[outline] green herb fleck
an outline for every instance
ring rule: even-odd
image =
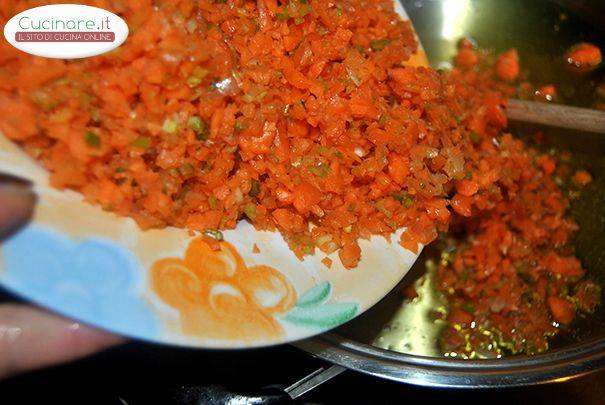
[[[323,155],[328,155],[331,149],[323,145],[319,145],[319,153]]]
[[[466,281],[470,279],[473,275],[473,269],[471,268],[465,268],[462,273],[461,276],[462,280]]]
[[[211,209],[215,210],[218,206],[218,200],[215,196],[212,196],[208,197],[208,203]]]
[[[204,232],[205,235],[214,239],[218,241],[222,241],[223,240],[223,236],[222,232],[219,231],[214,229],[208,229],[204,230]]]
[[[132,142],[132,146],[143,149],[147,149],[151,146],[151,141],[149,137],[145,136],[141,136],[136,139]]]
[[[179,167],[179,172],[184,176],[188,176],[194,173],[194,169],[193,165],[187,162],[187,163],[182,164],[180,168]]]
[[[244,214],[251,220],[255,220],[257,214],[256,211],[256,205],[251,203],[247,203],[249,204],[244,205],[243,210]]]
[[[251,183],[251,187],[249,192],[249,196],[254,198],[258,196],[259,195],[261,191],[261,187],[260,182],[256,180],[252,180]]]
[[[195,87],[199,86],[202,82],[202,79],[199,78],[194,76],[192,76],[187,79],[187,85],[192,88]]]
[[[195,132],[199,132],[203,130],[205,126],[205,124],[199,116],[191,116],[188,120],[187,126]]]
[[[314,247],[308,244],[304,244],[301,249],[303,254],[305,255],[309,255],[313,254],[314,250]]]
[[[325,163],[321,162],[317,166],[313,166],[308,169],[311,173],[319,177],[324,178],[328,177],[331,173],[331,169],[329,165]]]
[[[177,196],[178,201],[179,200],[183,200],[186,196],[189,191],[189,187],[186,185],[184,186],[183,186]]]
[[[379,40],[372,41],[371,40],[370,45],[373,51],[378,51],[382,50],[393,41],[393,39],[381,39]]]
[[[462,305],[462,309],[466,312],[470,314],[472,314],[475,312],[475,308],[473,304],[470,302],[466,302]]]
[[[407,193],[402,191],[400,192],[395,192],[391,194],[392,197],[403,205],[407,208],[411,207],[413,205],[414,199]]]
[[[163,124],[162,128],[164,132],[170,133],[172,134],[177,132],[178,128],[178,123],[174,120],[170,119],[166,119]]]
[[[481,136],[477,133],[476,132],[472,132],[470,133],[470,137],[471,141],[475,144],[478,144],[481,140]]]
[[[224,228],[228,222],[229,221],[228,217],[224,216],[222,216],[220,221],[219,224],[219,228]]]
[[[200,81],[204,79],[210,72],[209,70],[198,66],[194,70],[191,77],[200,80]]]
[[[237,119],[234,124],[234,128],[236,131],[240,131],[247,128],[247,123],[242,119]]]
[[[54,110],[58,103],[47,91],[39,90],[35,90],[37,91],[32,92],[30,96],[33,102],[41,108],[46,112]]]
[[[195,115],[189,118],[187,124],[188,128],[194,131],[197,140],[203,141],[208,139],[208,126],[199,116]]]
[[[99,149],[101,145],[101,140],[99,136],[93,132],[91,131],[86,131],[84,137],[86,142],[88,146],[92,148]]]
[[[306,3],[302,3],[305,4],[299,8],[299,12],[301,17],[303,17],[311,13],[312,11],[312,7]]]

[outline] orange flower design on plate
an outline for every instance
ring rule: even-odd
[[[153,290],[166,304],[179,311],[183,333],[209,339],[252,341],[278,339],[285,333],[275,316],[286,312],[295,304],[297,297],[296,292],[285,276],[273,268],[263,265],[247,267],[242,257],[232,245],[224,241],[220,243],[220,250],[213,250],[201,237],[191,240],[183,259],[177,258],[168,258],[159,260],[151,267],[151,285]]]

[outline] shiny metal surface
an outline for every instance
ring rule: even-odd
[[[392,316],[391,320],[384,325],[372,342],[373,346],[388,350],[406,353],[411,353],[421,356],[441,356],[435,343],[444,326],[443,322],[435,322],[431,316],[431,312],[446,312],[445,301],[440,295],[434,293],[434,275],[437,269],[437,264],[431,259],[425,261],[426,273],[420,278],[416,280],[413,284],[418,297],[412,300],[402,300],[400,307]]]
[[[338,365],[332,365],[331,367],[318,369],[313,373],[305,377],[297,382],[286,388],[284,390],[290,397],[291,399],[295,399],[314,389],[325,382],[326,382],[347,370],[343,367]]]
[[[577,332],[556,339],[547,353],[534,356],[514,356],[491,360],[462,360],[440,357],[436,339],[441,327],[430,314],[442,306],[442,302],[431,286],[430,272],[426,274],[420,259],[419,264],[407,275],[402,284],[367,313],[331,333],[294,344],[299,348],[329,362],[357,371],[378,377],[422,386],[476,388],[489,387],[505,387],[565,381],[605,367],[605,310],[579,322]],[[605,3],[601,0],[531,0],[402,0],[417,29],[434,67],[448,67],[459,39],[464,36],[471,36],[483,47],[490,47],[498,51],[515,46],[527,56],[524,61],[531,71],[530,80],[538,84],[554,81],[559,73],[556,60],[569,46],[579,41],[593,41],[605,47]],[[605,137],[578,136],[568,133],[549,132],[555,146],[572,150],[583,165],[591,170],[597,181],[605,185]],[[578,80],[558,86],[562,94],[572,95],[576,105],[587,106],[588,92],[584,92],[593,81],[605,80],[602,73],[601,77]],[[605,282],[602,253],[595,261],[582,257],[583,249],[579,246],[579,253],[594,278]],[[404,304],[401,288],[415,283],[420,297]],[[604,246],[601,229],[596,235],[582,235],[583,240],[592,238],[593,246]],[[591,218],[580,218],[578,222],[590,224]]]
[[[295,346],[329,362],[360,372],[382,378],[423,386],[457,388],[488,388],[521,386],[542,383],[563,382],[589,373],[605,367],[605,338],[531,357],[513,357],[505,359],[470,361],[412,355],[381,349],[333,334],[326,334],[321,337],[296,343]]]

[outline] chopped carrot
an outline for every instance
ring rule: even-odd
[[[551,102],[556,101],[557,97],[556,87],[553,85],[546,85],[539,88],[539,89],[535,91],[534,98],[538,101]]]
[[[305,230],[305,226],[304,222],[303,217],[290,211],[286,209],[278,209],[273,212],[273,216],[275,220],[277,225],[287,231],[292,232],[301,232]]]
[[[573,320],[575,315],[575,311],[572,303],[565,299],[556,296],[552,296],[547,299],[550,310],[554,319],[558,322],[562,324],[569,324]]]
[[[320,202],[321,198],[321,192],[316,188],[310,184],[305,182],[297,186],[294,191],[294,200],[293,205],[301,214],[305,214],[311,211],[312,207]]]
[[[453,207],[454,211],[461,215],[468,218],[471,214],[472,208],[472,202],[471,198],[460,193],[457,193],[451,201],[451,206]]]
[[[455,324],[465,325],[469,325],[473,320],[473,315],[466,311],[458,308],[453,308],[450,312],[448,316],[448,321]]]
[[[547,155],[542,155],[537,159],[537,163],[548,175],[552,174],[555,170],[556,168],[556,164],[554,160],[550,157]]]
[[[513,49],[504,53],[499,57],[495,67],[497,76],[503,81],[512,82],[518,78],[520,70],[519,63],[519,56],[517,50]]]
[[[456,66],[464,69],[468,69],[472,68],[477,64],[479,59],[476,53],[473,49],[466,48],[460,50],[457,55],[455,59]]]
[[[597,68],[602,62],[602,52],[598,47],[590,43],[583,42],[575,45],[569,49],[569,50],[565,55],[565,59],[568,65],[573,69],[580,72],[589,72]]]
[[[458,194],[459,192],[462,196],[466,196],[469,197],[477,193],[479,189],[479,185],[477,182],[470,180],[460,180],[462,181],[458,181],[456,186],[457,188]]]
[[[349,241],[343,245],[343,246],[339,251],[339,256],[343,265],[347,268],[352,268],[356,267],[360,259],[361,255],[361,250],[358,244],[352,241]]]
[[[592,177],[587,171],[583,170],[577,170],[572,178],[572,179],[574,183],[575,184],[580,187],[586,186],[588,184],[592,181]]]
[[[419,296],[417,291],[415,287],[413,286],[409,286],[401,291],[402,296],[406,299],[411,300],[418,297]]]

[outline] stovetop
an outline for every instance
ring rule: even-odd
[[[250,394],[270,385],[286,387],[327,364],[287,345],[263,349],[229,351],[184,349],[135,341],[123,345],[74,363],[30,373],[0,382],[0,403],[13,403],[26,404],[42,401],[54,404],[126,404],[130,405],[149,404],[183,404],[184,393],[189,393],[189,404],[205,402],[194,399],[200,388],[219,385],[230,391]],[[296,403],[328,404],[335,403],[361,403],[422,402],[475,403],[492,404],[496,403],[573,404],[605,404],[605,371],[600,372],[562,383],[531,387],[496,390],[460,390],[424,388],[387,381],[349,371],[347,371],[303,396]],[[8,299],[0,291],[0,302]]]
[[[325,364],[289,346],[247,351],[209,351],[178,349],[137,342],[133,342],[72,364],[53,368],[10,379],[0,383],[1,397],[18,399],[20,404],[43,400],[47,403],[74,404],[178,404],[183,392],[183,387],[204,387],[210,385],[219,385],[238,392],[249,393],[266,386],[277,385],[287,386]],[[605,372],[596,373],[570,382],[532,387],[501,390],[456,390],[423,388],[386,381],[347,371],[302,397],[297,403],[380,403],[421,401],[457,403],[464,401],[488,403],[581,404],[602,404],[605,397]]]

